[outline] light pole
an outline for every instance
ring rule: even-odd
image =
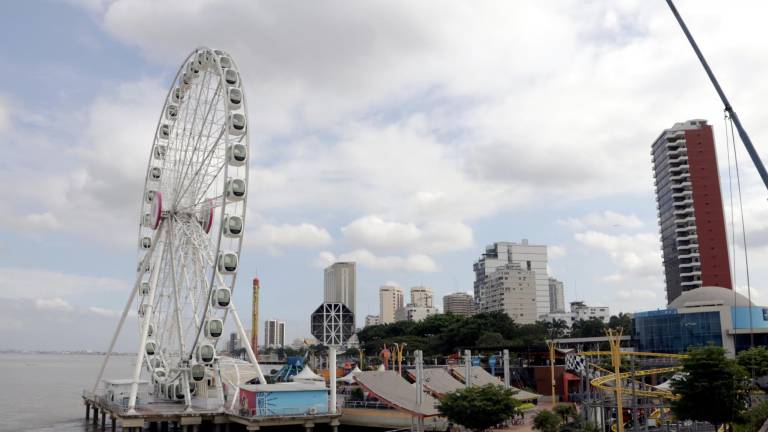
[[[407,343],[401,343],[403,344],[395,343],[394,344],[394,348],[395,346],[394,352],[395,356],[393,358],[393,363],[395,359],[397,360],[398,368],[398,372],[401,376],[402,374],[402,365],[403,351],[407,345]],[[393,368],[394,370],[394,366],[393,364]]]

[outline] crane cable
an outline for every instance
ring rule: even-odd
[[[740,181],[740,173],[736,148],[736,142],[733,127],[733,121],[730,115],[726,115],[728,125],[730,129],[731,143],[733,149],[734,163],[736,175],[739,207],[741,223],[742,238],[745,262],[745,273],[747,288],[749,315],[750,338],[750,348],[754,347],[754,337],[752,317],[751,307],[752,307],[748,252],[745,221],[743,208],[742,193]],[[734,263],[735,261],[735,253],[734,255]]]
[[[733,196],[733,186],[731,166],[731,157],[730,146],[731,138],[728,132],[728,111],[724,109],[724,114],[723,118],[725,135],[725,143],[727,156],[728,178],[730,209],[730,229],[731,239],[730,258],[732,262],[731,267],[731,272],[732,286],[734,297],[734,306],[737,306],[736,276],[736,268],[737,264],[736,255],[736,246],[735,223]]]

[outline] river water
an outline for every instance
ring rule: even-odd
[[[85,411],[81,396],[83,390],[93,384],[104,356],[97,355],[63,354],[0,354],[0,380],[2,387],[0,394],[0,431],[75,432],[82,432],[87,430],[84,419]],[[130,356],[112,356],[105,377],[110,378],[127,377],[130,373],[134,358]]]
[[[103,359],[103,355],[63,354],[18,354],[0,353],[0,382],[2,386],[0,393],[0,432],[12,431],[37,432],[93,432],[100,429],[92,429],[85,421],[85,410],[81,396],[84,389],[91,389]],[[130,376],[135,356],[112,356],[103,378],[126,378]],[[340,431],[347,432],[370,431],[374,429],[352,427],[341,427]],[[326,430],[317,426],[316,431]],[[276,432],[280,429],[268,429]],[[301,430],[291,428],[285,430]]]

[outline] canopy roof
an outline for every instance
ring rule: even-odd
[[[295,382],[325,382],[324,378],[320,376],[313,372],[309,366],[304,366],[301,372],[300,372],[292,377],[291,376],[291,380]]]

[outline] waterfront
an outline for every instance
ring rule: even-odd
[[[46,431],[66,432],[87,430],[84,421],[84,407],[80,396],[85,386],[92,385],[102,359],[102,355],[68,354],[4,354],[0,355],[0,367],[2,371],[5,391],[0,393],[0,431]],[[133,361],[133,356],[113,356],[106,374],[108,378],[127,374]]]

